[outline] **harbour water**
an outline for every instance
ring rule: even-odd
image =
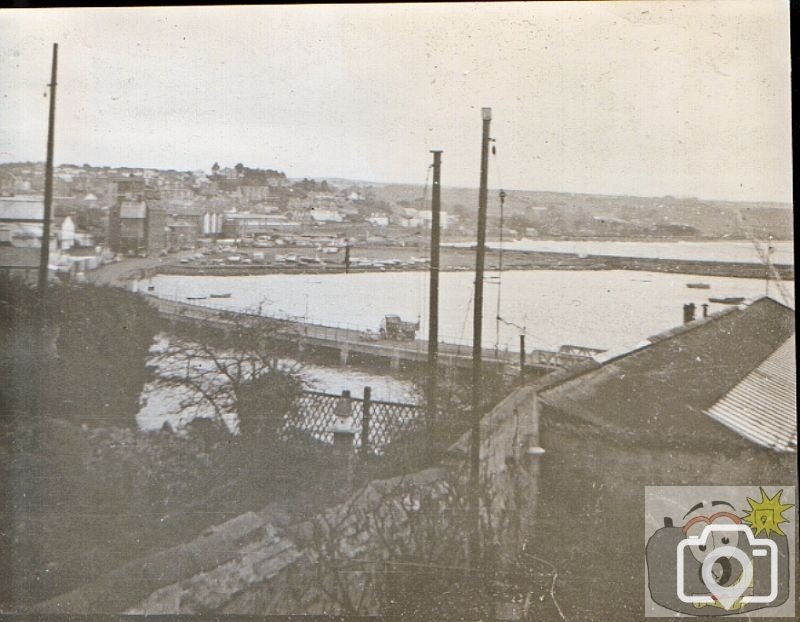
[[[711,313],[727,306],[708,302],[708,297],[744,297],[749,300],[766,294],[766,284],[763,280],[629,271],[559,271],[537,270],[486,274],[483,345],[517,350],[520,334],[526,334],[526,348],[554,349],[567,344],[619,351],[632,347],[648,337],[681,324],[684,303],[695,303],[699,317],[706,302]],[[426,272],[398,272],[319,275],[195,276],[158,275],[149,282],[155,295],[183,300],[230,292],[230,298],[207,298],[191,302],[235,311],[254,311],[261,306],[263,314],[299,319],[330,326],[340,326],[376,331],[384,314],[398,314],[405,320],[420,320],[419,338],[427,337],[427,314],[428,276]],[[310,388],[338,394],[345,389],[360,397],[364,386],[372,386],[374,400],[413,402],[415,395],[413,384],[383,371],[304,364],[302,375]],[[440,281],[440,335],[443,342],[471,344],[473,275],[467,272],[444,272]],[[159,429],[166,420],[177,430],[194,417],[211,415],[202,409],[181,409],[181,390],[152,384],[145,390],[137,420],[140,429]],[[689,288],[686,284],[707,283],[708,289]],[[496,320],[498,294],[500,298],[500,321]],[[229,427],[235,427],[235,414],[227,419]],[[773,296],[779,296],[773,283],[769,288]]]
[[[618,270],[614,271],[588,271],[530,270],[486,274],[483,341],[485,346],[516,349],[520,333],[525,333],[527,348],[552,349],[567,344],[607,349],[621,348],[681,323],[683,303],[695,303],[699,307],[711,297],[757,297],[765,294],[766,288],[763,280]],[[256,310],[261,304],[264,314],[300,319],[319,324],[377,331],[382,317],[387,314],[399,314],[403,319],[422,323],[418,337],[425,338],[427,334],[427,314],[428,277],[426,272],[398,272],[318,275],[267,275],[232,277],[158,275],[152,281],[154,294],[183,300],[219,292],[230,293],[231,298],[198,300],[193,302],[239,311]],[[440,310],[440,337],[443,342],[471,343],[473,274],[469,272],[446,272],[441,275]],[[690,289],[687,283],[708,283],[709,289]],[[496,320],[498,294],[500,298],[500,322]],[[720,304],[710,303],[710,312],[724,307]],[[777,296],[773,283],[770,291]]]
[[[304,363],[300,367],[299,374],[307,389],[339,394],[348,389],[354,397],[362,397],[364,386],[370,386],[374,399],[397,402],[414,403],[417,398],[414,383],[388,374],[370,373],[357,368],[329,367]],[[136,416],[137,426],[144,431],[159,430],[167,422],[173,430],[180,431],[187,423],[196,418],[214,417],[214,410],[209,403],[197,403],[197,395],[184,387],[164,384],[157,379],[146,384],[140,399],[140,409]],[[170,363],[158,357],[171,337],[167,335],[159,335],[151,350],[153,357],[152,361],[157,377],[169,371]],[[236,431],[238,426],[236,413],[223,413],[222,418],[230,431]],[[281,364],[291,367],[298,362],[282,358]],[[193,403],[188,407],[187,402]]]

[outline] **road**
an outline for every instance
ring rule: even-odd
[[[86,273],[87,281],[95,285],[116,286],[124,287],[126,279],[136,272],[168,263],[174,263],[182,257],[190,255],[192,250],[163,257],[125,258],[121,261],[103,265]]]

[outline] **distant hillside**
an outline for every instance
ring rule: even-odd
[[[507,190],[505,206],[506,224],[516,228],[532,228],[542,235],[610,237],[640,235],[671,237],[712,237],[745,238],[753,236],[763,239],[770,235],[777,239],[793,239],[793,218],[792,205],[783,203],[715,201],[671,196],[647,197],[596,195],[541,191]],[[328,179],[329,183],[342,187],[352,186],[370,190],[375,199],[393,204],[419,205],[423,195],[423,186],[407,184],[385,184]],[[442,201],[445,209],[461,214],[462,218],[471,218],[477,210],[478,190],[473,188],[442,187]],[[489,215],[496,218],[499,214],[498,189],[489,189]]]

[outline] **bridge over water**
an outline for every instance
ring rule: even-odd
[[[339,352],[341,362],[346,365],[351,353],[389,360],[391,369],[399,370],[401,363],[426,363],[428,355],[428,341],[423,339],[403,340],[380,338],[374,333],[351,326],[329,326],[298,320],[236,311],[212,304],[202,304],[171,298],[149,295],[145,296],[162,316],[171,321],[202,324],[224,330],[242,320],[256,318],[281,320],[282,328],[279,334],[297,343],[301,351],[307,348],[319,348],[332,349]],[[525,367],[545,371],[567,368],[585,360],[598,351],[584,348],[565,347],[557,351],[536,349],[525,352]],[[438,352],[439,362],[444,366],[469,368],[472,364],[472,345],[467,342],[462,343],[440,342]],[[519,352],[484,347],[482,360],[484,364],[518,369],[521,361]]]

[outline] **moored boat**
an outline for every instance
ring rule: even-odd
[[[698,282],[694,282],[696,283],[688,283],[685,285],[689,288],[694,289],[710,289],[710,284]]]
[[[230,293],[225,293],[221,294],[210,294],[210,298],[229,298],[233,295]]]
[[[743,297],[710,297],[709,301],[713,303],[726,304],[734,305],[742,303],[746,299]]]

